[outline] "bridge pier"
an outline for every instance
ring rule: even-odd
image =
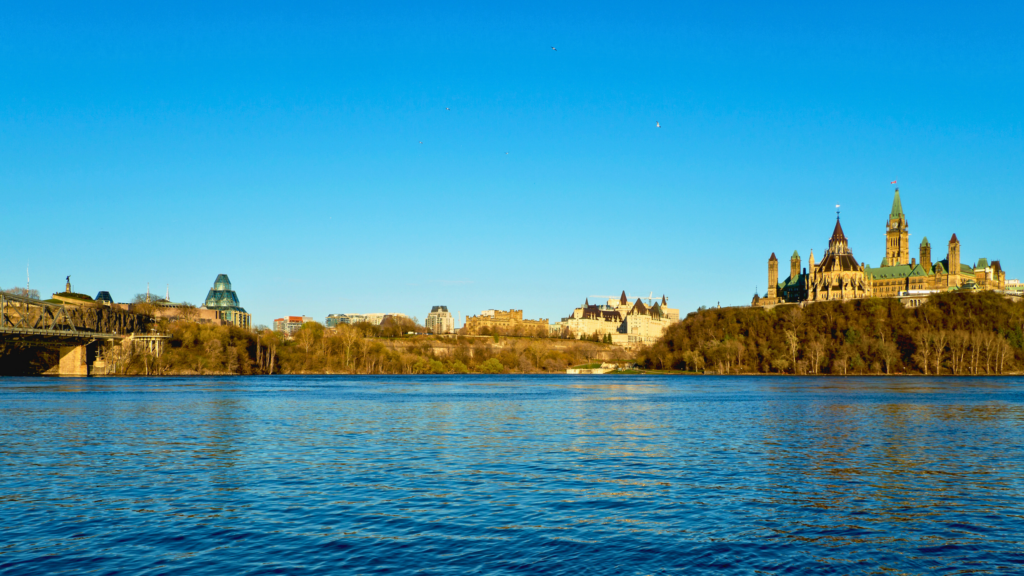
[[[88,356],[87,343],[75,346],[62,346],[60,350],[59,377],[85,377],[89,376]]]

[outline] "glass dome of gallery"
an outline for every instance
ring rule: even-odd
[[[219,274],[216,279],[213,287],[209,291],[204,304],[205,308],[216,310],[234,311],[245,312],[245,309],[241,307],[240,302],[236,293],[233,289],[227,274]]]

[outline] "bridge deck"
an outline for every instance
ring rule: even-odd
[[[57,330],[2,326],[0,329],[0,336],[52,337],[66,340],[69,339],[121,339],[125,337],[124,335],[84,331]]]

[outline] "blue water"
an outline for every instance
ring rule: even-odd
[[[294,377],[207,379],[0,379],[0,574],[696,574],[841,574],[1024,573],[1024,379],[830,379],[564,376]]]

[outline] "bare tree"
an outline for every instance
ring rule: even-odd
[[[261,371],[269,375],[273,374],[275,364],[277,349],[280,344],[281,338],[280,334],[270,330],[264,330],[258,334],[258,365]]]
[[[891,341],[880,343],[879,348],[879,352],[885,365],[887,375],[891,373],[891,364],[899,358],[899,350],[895,343]]]
[[[807,348],[810,355],[811,363],[811,372],[815,374],[819,373],[823,358],[824,358],[825,346],[823,340],[819,337],[815,337],[809,344]]]
[[[971,374],[978,374],[979,368],[980,353],[983,346],[983,334],[975,332],[971,332],[969,336],[970,352],[969,357],[969,369]]]
[[[846,375],[848,370],[850,354],[847,345],[841,345],[834,358],[834,365],[840,370],[843,375]]]
[[[133,298],[129,306],[129,311],[135,314],[152,317],[156,315],[157,305],[149,300],[146,294],[136,294]]]
[[[969,333],[962,331],[954,331],[950,337],[950,357],[953,374],[961,374],[964,370],[964,358],[970,343],[970,337]]]
[[[790,330],[785,330],[785,336],[787,343],[794,372],[796,374],[796,368],[799,340],[794,331]]]
[[[949,339],[949,334],[943,330],[939,330],[934,336],[933,342],[934,344],[935,374],[937,375],[941,374],[941,368],[946,346]]]
[[[199,311],[197,307],[191,303],[185,302],[178,309],[178,313],[181,319],[187,322],[194,322],[198,319]]]
[[[926,376],[929,372],[929,362],[931,358],[934,345],[934,337],[931,331],[925,331],[914,335],[914,341],[916,348],[913,358]]]
[[[991,333],[987,333],[984,340],[985,352],[985,373],[987,374],[991,373],[992,358],[995,351],[997,336]]]
[[[295,334],[296,341],[298,340],[305,353],[307,360],[310,352],[316,344],[318,344],[323,335],[323,326],[315,322],[305,322]]]
[[[1008,362],[1012,361],[1014,354],[1014,350],[1011,344],[1005,338],[996,336],[994,339],[993,345],[994,351],[994,356],[995,372],[1002,374],[1007,368]]]
[[[204,346],[210,364],[215,364],[219,362],[220,358],[220,354],[223,348],[221,340],[217,338],[214,338],[207,341]],[[201,363],[200,365],[200,372],[201,370]]]
[[[739,371],[742,369],[744,355],[746,350],[746,346],[739,340],[735,340],[733,349],[736,359],[736,370]]]
[[[40,297],[39,291],[35,289],[29,289],[18,287],[14,287],[9,289],[4,290],[0,290],[2,292],[16,296],[19,296],[38,300]]]

